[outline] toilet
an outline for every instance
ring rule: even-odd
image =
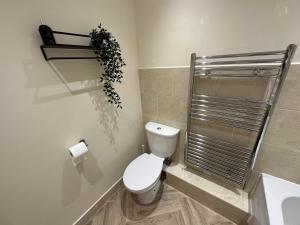
[[[127,190],[137,195],[138,201],[143,204],[148,204],[152,202],[155,198],[160,186],[160,175],[162,171],[164,159],[169,157],[175,152],[179,132],[180,130],[176,128],[171,127],[157,123],[152,122],[148,122],[145,126],[148,143],[151,153],[145,153],[134,159],[127,167],[124,172],[123,177],[123,182]]]

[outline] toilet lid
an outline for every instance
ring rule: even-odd
[[[123,181],[126,188],[130,190],[132,192],[137,193],[146,191],[151,188],[159,177],[162,170],[164,158],[161,158],[152,154],[149,154],[145,153],[135,159],[129,164],[125,170],[123,177]]]

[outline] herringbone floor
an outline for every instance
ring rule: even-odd
[[[163,184],[156,200],[151,205],[144,205],[138,204],[132,195],[123,187],[112,196],[105,204],[90,220],[86,225],[234,225],[234,223],[190,198],[166,184]]]

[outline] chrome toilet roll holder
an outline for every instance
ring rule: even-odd
[[[87,141],[86,143],[85,139],[81,139],[79,142],[79,143],[82,142],[87,146],[88,146]]]

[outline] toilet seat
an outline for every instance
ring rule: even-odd
[[[142,193],[147,191],[151,189],[155,185],[157,181],[160,177],[161,171],[162,171],[164,158],[159,157],[153,154],[145,153],[135,159],[129,164],[125,170],[123,177],[123,181],[126,188],[130,191],[134,193]]]

